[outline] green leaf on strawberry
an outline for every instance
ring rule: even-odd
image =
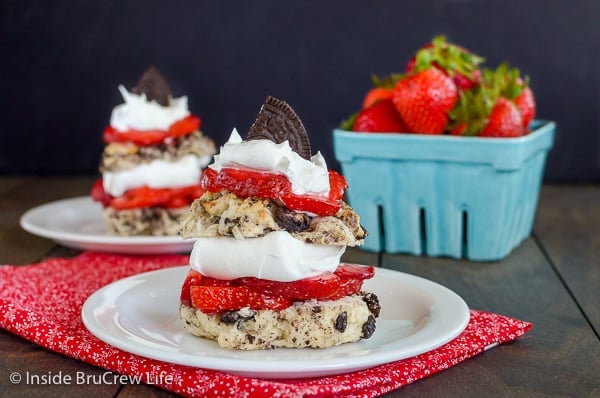
[[[522,135],[535,114],[535,104],[531,90],[527,86],[528,78],[521,78],[519,70],[515,68],[510,68],[506,62],[495,69],[483,68],[481,84],[467,91],[461,92],[454,108],[448,113],[450,118],[449,129],[452,133],[459,131],[461,135],[471,136],[475,135],[490,136],[517,136]],[[517,120],[522,128],[514,127]],[[511,103],[506,104],[505,100]]]
[[[393,73],[386,76],[380,77],[378,75],[374,74],[371,75],[371,79],[374,87],[393,88],[400,79],[404,77],[404,74],[398,73]]]
[[[410,74],[421,72],[434,66],[442,70],[451,77],[452,77],[459,90],[468,90],[479,83],[481,75],[478,66],[486,60],[482,57],[473,53],[460,46],[447,42],[445,36],[441,35],[434,38],[431,43],[421,48],[416,54],[414,58],[410,61],[407,69]]]
[[[360,112],[355,112],[347,118],[342,121],[340,125],[340,129],[350,131],[352,130],[356,119],[359,113]]]

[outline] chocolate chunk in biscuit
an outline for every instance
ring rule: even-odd
[[[373,334],[376,328],[376,321],[374,316],[370,315],[367,320],[368,321],[364,323],[362,327],[362,338],[366,339],[370,338]]]
[[[342,333],[346,330],[348,322],[348,318],[347,313],[348,312],[344,311],[343,312],[339,314],[335,321],[335,329]]]
[[[247,140],[262,139],[267,139],[277,143],[281,143],[288,140],[291,148],[302,157],[308,160],[311,156],[311,148],[307,133],[300,119],[290,106],[286,102],[271,96],[268,96],[259,113],[255,122],[251,127],[247,136]]]
[[[366,303],[369,310],[374,316],[374,317],[378,317],[380,313],[381,307],[378,298],[375,294],[371,293],[368,293],[363,296],[363,301]]]
[[[304,231],[310,226],[311,217],[303,213],[295,212],[288,209],[284,207],[278,207],[275,212],[275,220],[278,226],[284,230],[297,233]]]
[[[168,106],[170,101],[171,95],[170,88],[166,80],[157,68],[152,65],[142,76],[136,86],[132,90],[132,92],[138,95],[145,94],[149,101],[153,100],[163,106]]]

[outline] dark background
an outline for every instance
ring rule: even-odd
[[[122,102],[117,86],[122,83],[131,89],[147,66],[155,63],[168,79],[175,96],[188,95],[191,112],[203,118],[203,131],[221,145],[235,125],[244,136],[268,93],[288,101],[301,117],[311,137],[313,149],[321,149],[332,168],[338,168],[333,156],[331,130],[358,108],[370,84],[370,73],[384,74],[403,71],[407,61],[416,49],[439,33],[487,58],[488,66],[496,66],[505,59],[531,77],[531,85],[537,98],[538,118],[554,120],[559,126],[544,178],[552,182],[599,182],[600,170],[600,0],[536,1],[532,0],[312,1],[83,1],[2,1],[0,5],[0,117],[1,123],[0,174],[95,174],[102,147],[102,129],[107,125],[112,108]]]

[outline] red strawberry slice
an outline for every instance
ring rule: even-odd
[[[293,301],[315,299],[319,300],[328,299],[335,299],[360,292],[363,280],[372,278],[374,274],[374,267],[370,266],[363,266],[352,264],[340,264],[334,273],[324,273],[317,276],[290,282],[282,282],[260,279],[252,277],[239,278],[235,280],[236,284],[247,287],[252,290],[266,294],[270,296],[280,296]]]
[[[287,308],[291,303],[288,299],[281,297],[267,296],[269,295],[254,291],[246,287],[236,286],[190,286],[191,303],[193,307],[207,313],[213,313],[221,311],[236,310],[246,307],[256,310],[281,310]]]
[[[485,128],[481,131],[480,136],[491,137],[517,137],[523,135],[524,130],[523,127],[521,114],[515,105],[509,100],[503,97],[499,97],[491,111]]]
[[[362,289],[363,279],[357,279],[349,278],[347,279],[342,279],[337,289],[334,293],[327,297],[322,298],[328,300],[336,300],[346,296],[358,293]]]
[[[186,305],[190,307],[191,303],[190,289],[192,286],[201,284],[202,276],[201,274],[194,270],[190,270],[187,275],[184,281],[180,295],[180,302]]]
[[[224,189],[243,197],[254,197],[265,198],[282,201],[286,208],[297,211],[305,211],[320,215],[333,215],[341,208],[343,194],[347,186],[346,178],[331,169],[329,175],[330,191],[328,197],[320,197],[308,194],[304,195],[294,194],[291,190],[291,184],[285,175],[247,169],[222,168],[218,173],[210,168],[206,168],[201,175],[201,185],[206,191],[217,192]]]
[[[334,273],[324,273],[317,276],[289,282],[281,282],[249,277],[245,277],[232,280],[221,280],[204,276],[194,270],[190,270],[184,282],[181,293],[181,303],[190,305],[204,312],[209,313],[231,310],[238,310],[245,307],[258,310],[268,309],[279,310],[286,308],[294,302],[314,299],[319,300],[335,300],[345,296],[359,293],[362,287],[363,280],[374,277],[374,267],[349,264],[340,264]]]
[[[190,134],[197,130],[201,124],[200,118],[190,115],[175,122],[166,130],[134,130],[120,131],[110,126],[106,127],[103,137],[106,143],[117,142],[132,142],[137,145],[144,146],[157,145],[164,142],[168,139],[173,139],[181,136]]]
[[[391,100],[389,99],[381,99],[368,108],[364,109],[360,111],[352,127],[353,131],[364,132],[407,132],[408,130]]]
[[[458,91],[452,79],[439,69],[433,67],[399,80],[395,88],[393,102],[402,119],[410,131],[427,134],[441,134],[445,131],[448,120],[448,112],[453,108],[458,98]]]
[[[336,292],[341,280],[340,278],[332,273],[324,273],[317,276],[289,282],[281,282],[249,277],[241,278],[236,280],[239,285],[247,287],[253,291],[262,292],[270,296],[278,296],[293,300],[304,300],[315,299],[319,300],[330,296]]]
[[[184,281],[181,292],[180,297],[180,301],[184,304],[190,306],[191,304],[191,297],[190,288],[193,286],[230,286],[233,282],[229,280],[222,280],[204,276],[198,272],[192,269],[190,269]]]
[[[362,280],[369,279],[373,277],[375,272],[374,267],[370,266],[365,266],[354,264],[344,263],[339,265],[334,274],[341,278],[346,279],[357,279]]]

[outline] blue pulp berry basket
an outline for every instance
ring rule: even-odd
[[[349,184],[347,195],[348,201],[361,217],[361,222],[369,234],[363,248],[370,251],[464,258],[475,261],[489,261],[503,259],[531,233],[547,154],[552,147],[556,126],[554,122],[537,120],[532,123],[532,132],[526,136],[514,138],[459,137],[444,135],[433,136],[416,134],[364,133],[334,130],[334,153]]]

